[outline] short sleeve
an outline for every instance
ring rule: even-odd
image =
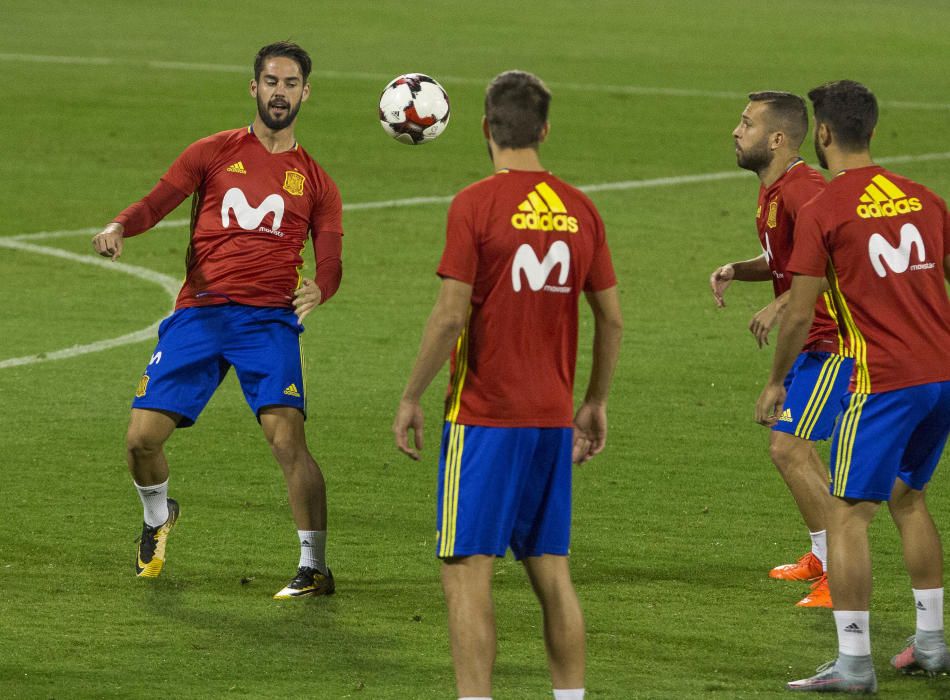
[[[336,233],[343,236],[342,215],[342,199],[338,188],[331,178],[322,172],[321,184],[322,190],[314,204],[310,220],[311,229],[315,234],[322,233]]]
[[[801,210],[794,229],[794,248],[787,269],[790,273],[816,277],[825,277],[829,255],[825,228],[819,215],[819,207],[811,204]]]
[[[457,196],[451,203],[448,213],[445,248],[437,272],[438,276],[451,278],[471,285],[475,284],[478,260],[477,234],[475,229],[473,208],[467,197]]]
[[[596,292],[616,286],[617,282],[610,252],[607,242],[603,223],[596,211],[593,212],[596,224],[595,230],[594,253],[587,277],[584,284],[584,292]]]

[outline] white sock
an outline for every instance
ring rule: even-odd
[[[827,571],[827,539],[826,530],[815,532],[810,532],[812,543],[812,553],[821,561],[823,573]]]
[[[933,589],[913,589],[917,614],[916,626],[919,631],[940,631],[944,629],[943,618],[943,597],[944,591],[942,587]]]
[[[839,653],[855,656],[866,656],[870,654],[869,619],[869,611],[844,611],[834,610],[833,613],[837,629],[839,645]]]
[[[168,486],[168,478],[161,484],[146,486],[141,486],[133,481],[142,502],[144,511],[144,522],[151,527],[157,527],[165,523],[169,516],[167,504]]]
[[[554,689],[553,692],[555,700],[584,700],[585,690],[583,687],[578,689]]]
[[[326,540],[327,536],[327,531],[313,531],[297,530],[300,543],[300,557],[298,566],[304,566],[317,569],[325,575],[328,571],[325,561]]]
[[[492,700],[492,698],[491,697],[475,696],[463,696],[465,697],[460,697],[459,700]]]

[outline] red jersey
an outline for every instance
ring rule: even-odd
[[[470,316],[452,357],[452,376],[446,402],[446,419],[464,424],[506,427],[570,427],[573,420],[573,385],[577,345],[578,301],[581,291],[600,291],[617,285],[601,218],[589,197],[547,172],[503,171],[463,189],[454,199],[448,212],[447,241],[437,274],[473,285]]]
[[[175,161],[161,180],[185,196],[196,193],[192,214],[192,232],[187,261],[186,279],[177,299],[176,308],[221,304],[229,301],[256,306],[291,307],[292,296],[300,281],[301,255],[311,230],[315,240],[320,233],[342,235],[342,204],[337,186],[323,170],[299,145],[283,153],[269,153],[249,127],[240,129],[220,132],[191,144]]]
[[[795,163],[769,187],[760,186],[756,222],[759,239],[771,271],[774,293],[776,298],[791,288],[791,278],[787,271],[787,266],[792,254],[794,240],[793,231],[798,213],[803,205],[824,189],[827,183],[818,171],[800,160]],[[830,312],[830,297],[826,294],[816,302],[814,320],[803,350],[831,352],[839,354],[846,354],[839,337],[836,321]]]
[[[920,384],[950,380],[950,306],[944,280],[944,258],[950,254],[950,220],[945,202],[925,187],[876,165],[842,172],[830,182],[826,190],[802,209],[795,231],[796,246],[788,269],[794,274],[824,277],[829,259],[832,267],[828,274],[843,326],[847,329],[856,360],[850,391],[862,393],[878,393]]]

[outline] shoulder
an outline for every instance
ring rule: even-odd
[[[472,183],[457,192],[452,199],[451,206],[456,207],[462,205],[473,206],[479,203],[487,202],[489,197],[501,187],[503,183],[497,174],[487,177]]]
[[[818,171],[804,163],[790,172],[794,175],[783,184],[782,191],[786,199],[798,207],[802,206],[819,193],[825,190],[828,184],[822,175]]]

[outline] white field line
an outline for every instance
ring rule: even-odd
[[[74,65],[106,66],[111,65],[144,66],[158,70],[177,70],[181,71],[249,74],[253,71],[249,65],[149,60],[143,61],[105,57],[61,56],[12,53],[0,53],[0,61]],[[747,93],[738,91],[723,91],[655,86],[621,85],[567,82],[548,82],[548,87],[572,91],[671,97],[741,100],[747,99]],[[325,79],[358,80],[369,80],[386,83],[394,76],[379,73],[350,71],[313,70],[312,76]],[[902,100],[881,100],[879,105],[899,109],[924,110],[950,110],[950,103],[921,102]],[[485,78],[440,75],[439,81],[446,83],[485,85]]]
[[[0,246],[18,250],[57,257],[85,264],[97,265],[109,270],[126,273],[158,284],[163,287],[173,300],[177,297],[180,280],[148,269],[108,260],[92,255],[80,255],[59,249],[30,244],[26,241],[96,234],[102,227],[88,227],[79,229],[39,232],[9,236],[0,236]],[[586,192],[616,191],[663,187],[751,177],[748,172],[736,169],[719,172],[592,184],[579,187]],[[145,329],[114,338],[46,353],[9,359],[0,361],[0,370],[9,367],[67,358],[146,340],[153,338],[160,320]],[[350,204],[344,206],[344,211],[353,211],[449,203],[452,196],[427,196]],[[950,159],[950,151],[877,158],[878,163],[887,165],[914,162],[945,160]],[[188,219],[161,221],[153,228],[173,228],[189,225]]]
[[[175,278],[149,269],[112,261],[92,255],[82,255],[59,249],[36,245],[8,238],[0,238],[0,247],[36,254],[47,255],[83,264],[92,265],[127,274],[157,284],[163,288],[173,301],[177,296],[181,281]],[[43,353],[7,359],[0,361],[0,369],[74,357],[80,355],[101,351],[154,338],[160,321],[157,321],[147,328],[117,337]]]
[[[640,189],[681,185],[751,177],[751,173],[738,169],[727,171],[636,180],[631,180],[583,185],[578,188],[585,192],[593,192]],[[424,196],[417,197],[344,204],[343,211],[355,211],[449,203],[453,196]],[[103,229],[99,226],[65,230],[47,231],[1,237],[0,241],[25,241],[51,239],[83,235],[91,236]],[[895,156],[877,158],[876,162],[884,165],[943,160],[950,160],[950,152],[936,152],[924,154]],[[190,223],[186,218],[160,221],[153,229],[174,228],[186,226]]]

